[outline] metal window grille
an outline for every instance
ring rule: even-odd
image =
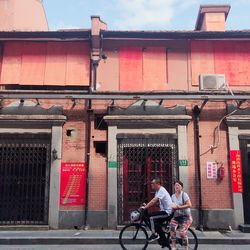
[[[4,135],[0,135],[0,214],[0,225],[7,225],[44,224],[48,224],[49,182],[50,150],[50,140],[49,135],[44,134],[39,136],[29,135],[16,135],[6,134]]]
[[[123,224],[129,220],[129,213],[131,209],[138,208],[143,202],[149,200],[154,197],[154,193],[151,189],[150,183],[153,178],[160,178],[163,186],[171,193],[173,186],[173,180],[178,178],[178,160],[177,143],[176,139],[170,138],[165,135],[158,135],[160,136],[148,137],[139,136],[132,138],[118,138],[118,223]]]

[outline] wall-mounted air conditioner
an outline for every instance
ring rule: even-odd
[[[221,90],[225,90],[226,84],[225,75],[221,74],[201,74],[199,78],[199,87],[201,91],[206,91]]]

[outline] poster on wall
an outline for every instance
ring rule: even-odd
[[[209,162],[211,161],[207,162],[207,179],[217,179],[217,171],[218,167],[216,162]]]
[[[242,172],[242,166],[241,155],[240,150],[231,150],[230,153],[230,159],[231,175],[232,187],[232,191],[235,193],[242,193],[243,191]]]
[[[72,162],[68,163],[62,163],[61,166],[61,175],[60,196],[60,205],[68,206],[83,205],[85,204],[86,186],[86,164],[83,162]]]

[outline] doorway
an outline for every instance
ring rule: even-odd
[[[244,223],[246,224],[250,224],[250,212],[249,214],[250,208],[250,139],[243,139],[241,140],[240,141],[240,146],[242,158],[242,165],[243,185],[243,197],[244,215]]]
[[[0,218],[0,225],[44,225],[48,224],[49,183],[50,161],[50,143],[51,139],[49,134],[41,134],[37,135],[31,134],[0,134]]]
[[[143,202],[147,202],[154,197],[154,193],[151,189],[150,183],[153,178],[160,178],[163,186],[171,193],[174,179],[178,178],[177,159],[177,151],[176,140],[174,139],[162,136],[157,137],[138,137],[140,136],[132,138],[124,138],[118,140],[118,223],[121,224],[126,223],[129,219],[129,215],[131,210],[139,207]]]

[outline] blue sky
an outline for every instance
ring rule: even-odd
[[[250,9],[250,0],[196,0],[43,0],[49,24],[50,30],[54,30],[64,28],[90,28],[90,15],[100,15],[103,20],[108,23],[108,28],[111,29],[170,29],[168,30],[177,29],[181,30],[186,29],[193,29],[195,25],[198,10],[200,4],[230,4],[232,8],[228,17],[227,25],[227,29],[250,29],[250,17],[249,13]]]

